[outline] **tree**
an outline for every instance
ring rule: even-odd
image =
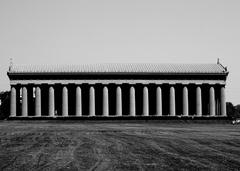
[[[227,112],[228,117],[229,117],[233,118],[234,116],[235,109],[232,103],[231,102],[227,102],[226,104]]]
[[[228,117],[235,118],[240,118],[240,105],[238,105],[234,106],[231,102],[227,102],[226,104],[227,108],[227,113]]]
[[[4,92],[0,92],[0,98],[2,102],[0,108],[0,119],[4,119],[9,117],[10,113],[10,92],[8,91],[2,91]]]
[[[239,104],[235,106],[235,108],[239,114],[240,112],[240,104]]]

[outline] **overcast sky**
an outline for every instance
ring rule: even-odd
[[[9,59],[13,58],[14,64],[71,64],[94,63],[189,63],[216,63],[218,57],[223,65],[228,66],[230,73],[227,82],[227,100],[231,101],[235,104],[240,103],[239,95],[240,91],[239,70],[240,72],[240,0],[234,0],[135,0],[64,0],[0,0],[0,90],[9,90],[9,81],[6,74],[9,66]]]

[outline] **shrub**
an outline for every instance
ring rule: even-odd
[[[227,116],[233,118],[240,118],[240,105],[238,105],[234,106],[231,102],[227,102],[226,104],[227,110]]]
[[[0,95],[0,97],[2,101],[2,103],[0,107],[0,119],[4,119],[9,117],[10,113],[10,92],[8,91],[4,91],[6,92],[1,92]]]

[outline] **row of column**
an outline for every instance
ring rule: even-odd
[[[54,88],[49,86],[48,109],[48,114],[51,118],[55,116],[55,101]],[[174,86],[171,85],[169,95],[169,116],[176,116],[176,107],[175,90]],[[130,106],[129,111],[129,116],[136,116],[136,104],[135,89],[133,86],[130,88],[129,99]],[[76,90],[76,103],[75,116],[82,116],[82,96],[81,87],[77,85]],[[210,116],[216,116],[216,111],[215,92],[214,87],[210,87],[209,92],[209,106]],[[183,96],[182,102],[183,108],[182,107],[183,116],[189,116],[189,104],[188,89],[185,85],[182,92]],[[103,104],[103,116],[109,116],[109,97],[108,88],[105,86],[103,89],[102,106]],[[156,89],[156,116],[162,116],[162,90],[159,85]],[[145,86],[143,89],[143,111],[142,116],[149,116],[149,98],[148,87]],[[68,116],[68,90],[65,85],[62,90],[62,116]],[[116,90],[116,116],[122,116],[122,90],[119,85]],[[201,88],[199,85],[196,89],[196,116],[202,116],[202,95]],[[28,115],[28,95],[27,88],[23,86],[22,91],[22,116],[27,117]],[[36,86],[35,105],[35,116],[41,117],[41,88]],[[95,90],[92,85],[89,92],[89,116],[95,116]],[[11,91],[10,116],[15,117],[16,115],[16,88],[12,86]],[[226,111],[225,88],[221,87],[221,116],[226,116]]]

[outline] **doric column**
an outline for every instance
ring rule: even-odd
[[[176,115],[175,110],[175,90],[173,86],[171,86],[170,89],[170,105],[169,103],[170,107],[170,111],[169,109],[170,113],[170,116],[175,116]]]
[[[53,117],[54,116],[55,108],[54,92],[54,89],[51,85],[51,87],[49,87],[49,116]]]
[[[62,90],[62,116],[68,116],[68,90],[66,86],[64,86]]]
[[[226,98],[225,91],[225,87],[221,87],[221,116],[227,116],[226,109]]]
[[[202,98],[201,87],[198,86],[196,89],[196,112],[197,116],[202,116]]]
[[[210,103],[209,102],[210,106],[210,116],[215,116],[216,112],[215,114],[215,92],[214,87],[211,87],[209,91],[209,97],[210,95],[209,99]]]
[[[188,94],[188,90],[186,86],[183,88],[183,114],[184,116],[188,116],[189,114],[189,109]]]
[[[11,117],[15,117],[16,115],[16,103],[17,105],[16,100],[16,89],[17,88],[13,87],[11,89],[11,97],[10,101],[11,99],[10,106],[10,115]]]
[[[81,88],[78,86],[77,85],[76,92],[76,116],[82,116],[82,97]]]
[[[156,115],[158,116],[162,116],[162,92],[161,87],[157,87],[156,92]]]
[[[28,101],[27,88],[24,86],[22,89],[22,116],[27,117],[28,115]]]
[[[109,116],[109,101],[108,92],[108,88],[105,86],[103,89],[103,116]]]
[[[136,114],[136,109],[135,94],[135,89],[136,88],[132,87],[130,89],[130,116],[135,116]]]
[[[36,87],[35,94],[35,116],[39,117],[40,115],[41,117],[41,91],[40,87]]]
[[[90,88],[89,97],[89,116],[95,116],[95,91],[94,87],[91,86]]]
[[[145,87],[143,89],[143,116],[149,116],[149,98],[148,89],[149,88]]]
[[[118,86],[116,90],[116,115],[118,116],[122,116],[122,91],[120,86]]]

